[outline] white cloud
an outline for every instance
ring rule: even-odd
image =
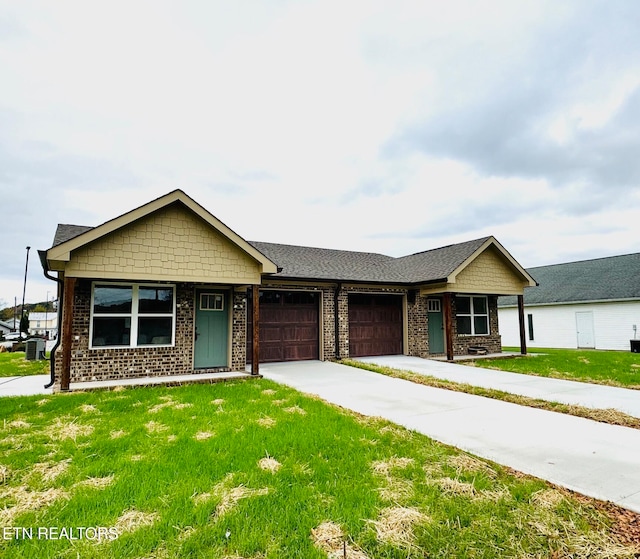
[[[640,8],[629,2],[510,2],[376,0],[287,2],[147,1],[98,3],[66,0],[9,3],[0,16],[0,194],[10,241],[0,248],[0,298],[12,301],[21,284],[24,245],[47,249],[58,222],[96,225],[179,187],[246,239],[382,252],[401,255],[492,233],[526,266],[640,250],[633,217],[640,207],[636,191],[640,168],[637,162],[640,40],[633,24]],[[27,292],[41,301],[50,287],[34,259]]]

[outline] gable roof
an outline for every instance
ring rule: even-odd
[[[69,261],[72,251],[88,244],[172,204],[180,204],[195,214],[262,265],[262,273],[273,273],[277,271],[275,264],[246,241],[182,191],[178,189],[120,216],[95,227],[72,225],[58,225],[52,246],[47,252],[46,261]]]
[[[171,204],[182,203],[264,265],[262,272],[279,278],[380,283],[409,285],[455,283],[456,276],[479,255],[489,248],[495,249],[516,274],[522,278],[523,286],[536,284],[534,279],[515,260],[494,237],[490,236],[437,248],[397,258],[377,253],[340,250],[255,241],[247,242],[232,231],[206,210],[180,190],[176,190],[143,206],[96,227],[62,224],[58,225],[51,248],[46,253],[48,261],[68,261],[72,251]]]
[[[398,258],[376,253],[358,252],[251,241],[252,245],[262,252],[278,265],[279,271],[274,277],[381,283],[416,284],[452,282],[457,274],[476,256],[490,246],[494,246],[503,254],[530,285],[536,285],[534,281],[492,236],[446,246]]]
[[[527,270],[539,281],[539,287],[525,291],[524,299],[525,305],[544,305],[564,303],[640,299],[640,253],[631,254],[531,268]],[[499,301],[499,307],[516,306],[516,297],[502,297]]]

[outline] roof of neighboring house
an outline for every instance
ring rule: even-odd
[[[640,253],[609,257],[538,267],[526,269],[538,281],[539,287],[525,290],[524,301],[525,305],[536,305],[596,301],[640,299]],[[514,306],[518,303],[514,296],[499,298],[499,307]]]
[[[17,329],[17,328],[19,324],[19,319],[10,318],[9,320],[4,321],[0,321],[0,325],[7,328],[12,329]]]
[[[29,321],[36,321],[40,320],[41,321],[57,319],[57,311],[50,311],[48,312],[30,312],[28,316]]]

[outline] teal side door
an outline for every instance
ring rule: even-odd
[[[194,368],[228,367],[229,311],[228,306],[229,298],[227,292],[208,290],[197,290],[196,295],[196,325],[194,363]]]
[[[442,309],[441,299],[437,298],[430,298],[427,300],[428,308],[428,323],[429,345],[429,354],[440,354],[444,353],[444,329]]]

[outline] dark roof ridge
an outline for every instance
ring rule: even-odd
[[[456,243],[451,243],[447,245],[436,247],[422,251],[420,251],[399,257],[397,257],[398,259],[421,255],[431,252],[467,244],[477,243],[481,241],[484,242],[489,239],[494,237],[491,235],[487,235],[487,236],[460,242]]]
[[[309,249],[323,251],[328,251],[346,253],[363,254],[380,256],[392,259],[397,258],[379,252],[363,251],[358,251],[354,250],[323,247],[285,243],[278,243],[266,241],[248,240],[249,244],[257,244],[268,245],[292,248],[296,248]]]

